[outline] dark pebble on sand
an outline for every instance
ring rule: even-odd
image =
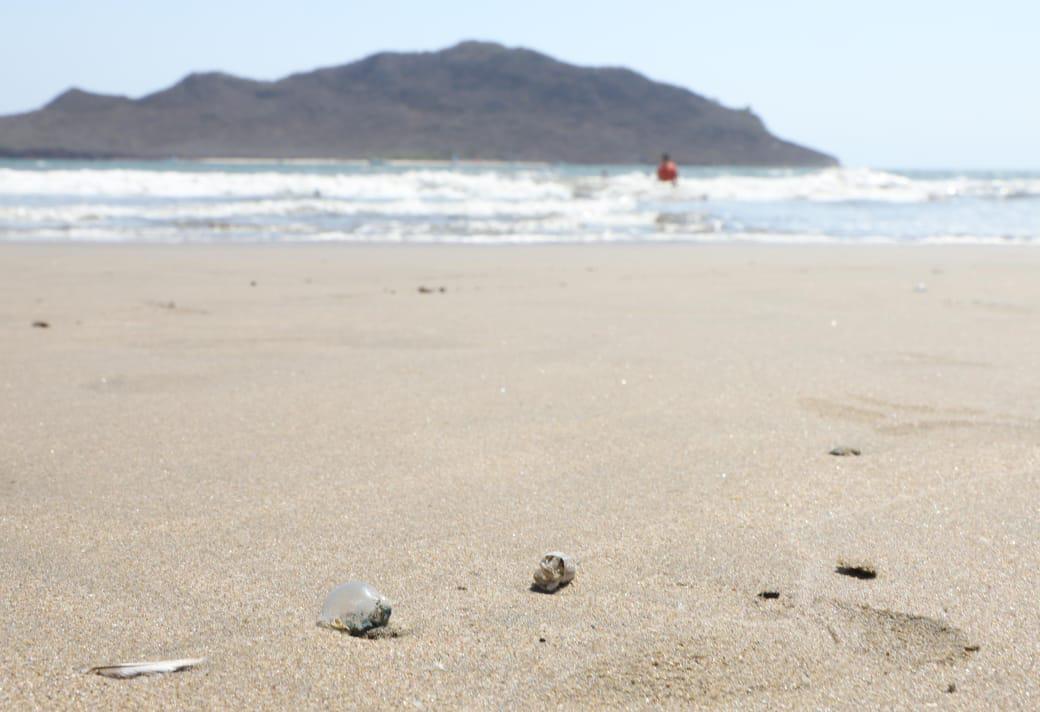
[[[862,580],[871,580],[877,578],[877,572],[876,568],[868,564],[860,564],[854,565],[839,562],[838,566],[835,569],[835,573],[846,576]]]
[[[833,456],[857,456],[861,455],[860,449],[851,447],[839,446],[829,451],[829,454]]]
[[[37,328],[43,328],[45,329],[50,327],[50,322],[39,320],[32,322],[32,327]]]
[[[446,293],[446,288],[442,286],[437,288],[424,286],[420,286],[417,291],[422,294],[442,293]]]
[[[776,591],[763,591],[758,594],[760,598],[769,600],[776,599],[780,598],[780,593]]]

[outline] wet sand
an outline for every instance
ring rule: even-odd
[[[1040,688],[1040,250],[1010,248],[712,247],[696,246],[489,248],[35,246],[0,244],[0,707],[11,708],[628,707],[899,707],[1036,708]],[[335,583],[364,578],[393,600],[392,637],[359,640],[315,626],[324,596]],[[209,661],[194,671],[122,681],[81,674],[79,668],[123,661],[200,656]],[[579,561],[575,583],[550,596],[528,590],[539,556],[557,548]],[[876,578],[842,575],[838,567],[876,571]],[[831,456],[837,445],[861,449],[861,456]]]

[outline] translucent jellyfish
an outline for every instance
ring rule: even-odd
[[[575,563],[571,557],[561,552],[550,552],[543,556],[534,574],[534,585],[537,589],[550,593],[567,584],[574,578],[576,571]]]
[[[348,632],[352,635],[361,635],[370,630],[387,624],[391,614],[391,603],[366,582],[352,581],[337,586],[330,591],[325,601],[318,621],[318,625]]]

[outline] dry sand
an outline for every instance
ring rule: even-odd
[[[623,706],[1033,708],[1040,703],[1040,250],[1009,248],[610,247],[470,248],[39,246],[3,245],[0,259],[0,708],[566,707]],[[394,601],[393,638],[358,640],[314,625],[325,594],[335,583],[367,579]],[[131,660],[208,656],[198,670],[120,682],[77,672],[86,666]],[[527,590],[540,554],[553,548],[578,559],[576,582],[552,596]],[[838,575],[838,562],[877,568],[873,581]],[[861,448],[859,458],[828,455],[837,444]]]

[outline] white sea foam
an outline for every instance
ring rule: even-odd
[[[811,170],[685,170],[677,187],[656,182],[647,169],[615,168],[606,173],[572,167],[533,167],[473,169],[327,164],[302,165],[136,164],[124,166],[96,163],[44,166],[9,162],[0,166],[0,239],[171,241],[206,240],[336,240],[390,242],[579,242],[600,241],[743,240],[797,242],[856,241],[970,241],[1004,243],[1040,241],[1040,174],[905,174],[854,168]]]
[[[45,196],[191,198],[252,198],[327,197],[361,202],[402,201],[418,198],[424,202],[454,202],[474,199],[522,203],[606,199],[632,200],[649,197],[672,200],[815,201],[868,201],[923,202],[959,197],[998,198],[1040,197],[1040,177],[1000,178],[961,176],[925,179],[868,169],[842,168],[815,170],[734,171],[729,173],[688,172],[675,188],[654,182],[646,171],[629,170],[607,177],[576,177],[547,170],[485,171],[421,170],[348,173],[258,170],[254,171],[105,169],[32,170],[0,168],[0,196]]]

